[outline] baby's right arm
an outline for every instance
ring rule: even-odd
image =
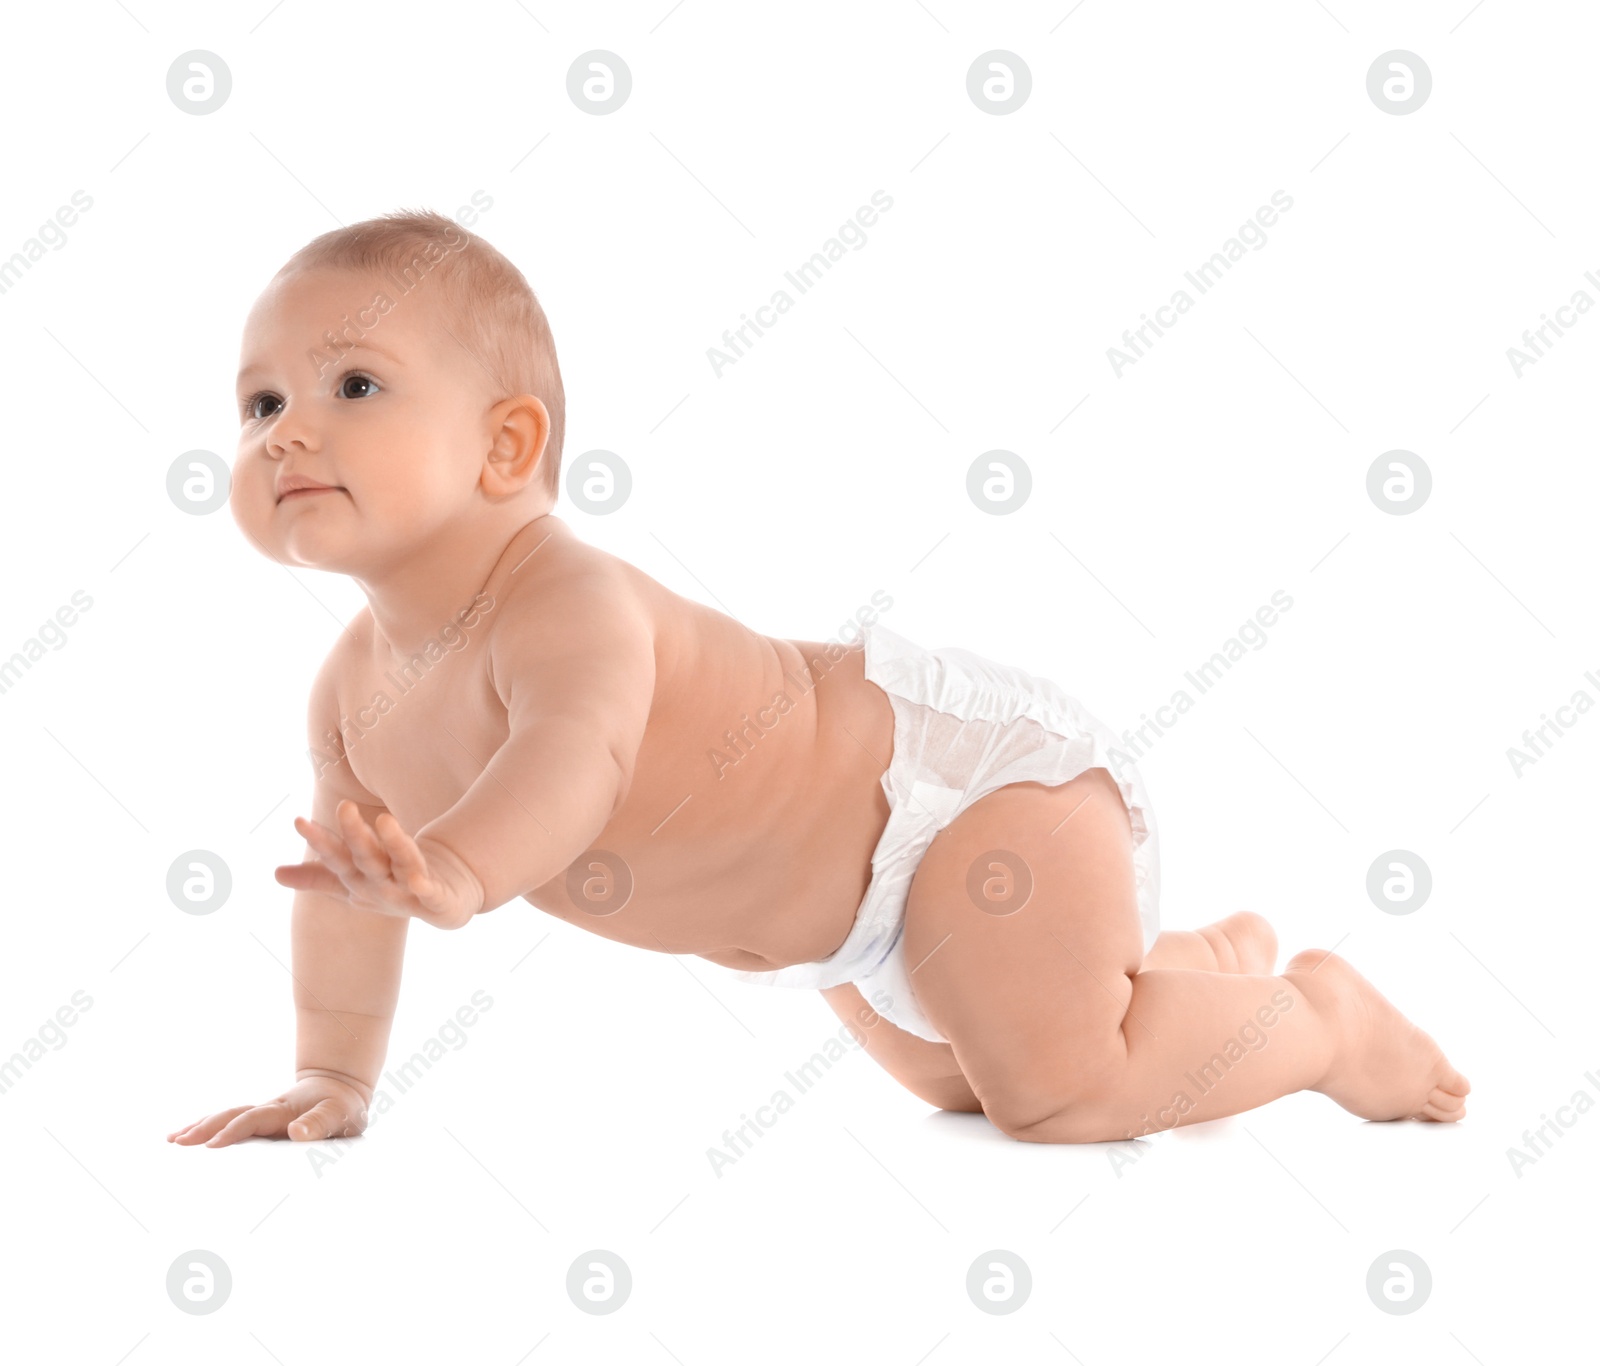
[[[297,1024],[296,1083],[266,1105],[230,1107],[167,1136],[184,1145],[223,1146],[254,1135],[304,1140],[360,1134],[366,1126],[367,1112],[384,1059],[398,994],[409,918],[381,915],[323,893],[299,890],[294,895],[291,926],[293,993]],[[313,820],[336,827],[335,810],[340,800],[354,800],[369,823],[385,808],[358,783],[341,753],[337,762],[321,761],[313,792]],[[308,719],[313,752],[322,748],[338,714],[329,660],[314,683]],[[308,844],[305,858],[315,857]]]

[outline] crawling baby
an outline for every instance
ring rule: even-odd
[[[1228,1115],[1310,1088],[1366,1119],[1459,1120],[1470,1086],[1436,1046],[1338,955],[1307,949],[1275,975],[1276,935],[1248,910],[1195,931],[1158,929],[1158,832],[1141,777],[1104,726],[1054,683],[957,648],[927,649],[886,628],[869,609],[847,644],[773,638],[674,592],[580,538],[555,513],[564,427],[563,388],[549,325],[522,273],[485,241],[435,213],[397,213],[330,232],[305,245],[271,281],[246,320],[237,393],[241,431],[230,502],[240,528],[266,557],[353,577],[368,604],[342,633],[311,686],[307,731],[315,770],[303,860],[275,873],[294,893],[291,940],[298,1039],[295,1083],[264,1104],[225,1108],[167,1136],[180,1144],[226,1145],[254,1135],[313,1140],[361,1133],[383,1065],[410,921],[453,930],[514,900],[643,950],[700,956],[741,981],[816,988],[880,1066],[930,1106],[983,1113],[1007,1136],[1036,1143],[1114,1141]]]

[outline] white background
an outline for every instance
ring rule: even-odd
[[[1517,376],[1505,352],[1600,269],[1593,14],[1578,4],[1113,4],[684,4],[227,5],[129,0],[12,14],[0,56],[7,148],[0,258],[83,189],[94,206],[0,298],[7,445],[0,656],[10,656],[81,589],[93,606],[0,700],[11,884],[0,973],[0,1056],[10,1055],[80,989],[94,1004],[0,1101],[5,1162],[4,1325],[20,1359],[82,1362],[543,1361],[1442,1361],[1540,1359],[1587,1325],[1600,1115],[1586,1113],[1519,1176],[1507,1152],[1581,1089],[1597,1100],[1591,712],[1518,777],[1506,751],[1600,667],[1592,604],[1594,315]],[[275,1096],[293,1069],[287,893],[270,869],[301,857],[306,686],[360,594],[348,581],[263,560],[223,512],[197,518],[168,500],[167,468],[195,448],[234,457],[232,387],[243,315],[274,269],[312,235],[401,206],[454,212],[480,190],[494,201],[474,226],[526,272],[554,325],[568,396],[567,462],[600,447],[629,462],[634,496],[609,517],[557,506],[580,535],[767,634],[823,640],[882,588],[889,627],[928,646],[959,645],[1054,678],[1116,730],[1136,724],[1280,588],[1294,608],[1141,762],[1161,826],[1165,925],[1190,928],[1246,906],[1274,920],[1285,952],[1334,945],[1441,1042],[1475,1087],[1461,1126],[1365,1125],[1314,1093],[1123,1149],[1016,1144],[978,1117],[935,1113],[853,1052],[720,1177],[706,1154],[839,1028],[819,995],[739,984],[701,960],[635,952],[515,907],[451,936],[414,925],[390,1061],[408,1056],[479,989],[494,1005],[425,1079],[326,1166],[289,1142],[180,1150],[163,1134],[214,1109]],[[895,201],[847,258],[719,379],[705,353],[879,189]],[[1213,291],[1119,378],[1105,353],[1279,189],[1294,205]],[[234,893],[214,915],[182,915],[165,892],[169,864],[197,847],[227,861]],[[596,1247],[628,1262],[633,1295],[611,1316],[580,1314],[564,1290],[568,1266]],[[968,465],[996,447],[1028,462],[1034,493],[1017,513],[989,516],[965,495]],[[1367,867],[1392,848],[1427,861],[1434,892],[1414,915],[1384,915],[1365,894]],[[1433,1295],[1416,1314],[1381,1314],[1365,1293],[1368,1266],[1397,1247],[1428,1262]],[[994,1248],[1028,1263],[1033,1295],[1010,1316],[981,1314],[964,1291],[969,1265]],[[186,1316],[166,1296],[167,1267],[192,1248],[223,1258],[234,1288],[219,1312]],[[620,54],[634,75],[628,103],[602,118],[574,106],[565,73],[592,48]],[[1367,68],[1391,48],[1420,54],[1434,77],[1425,106],[1394,117],[1367,97]],[[1366,494],[1368,466],[1394,448],[1422,456],[1434,488],[1419,512],[1390,516]],[[224,107],[195,117],[167,97],[167,68],[192,48],[218,53],[234,79]],[[966,94],[967,68],[993,48],[1025,60],[1033,92],[1015,114],[986,114]]]

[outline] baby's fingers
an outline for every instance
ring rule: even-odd
[[[377,817],[376,829],[390,860],[394,880],[416,893],[420,887],[427,888],[432,881],[425,858],[417,845],[391,814],[384,812]]]
[[[237,1116],[254,1107],[248,1106],[237,1106],[203,1118],[186,1127],[167,1134],[168,1141],[189,1145],[207,1140]]]
[[[391,875],[390,859],[384,844],[367,824],[357,804],[351,801],[340,801],[337,811],[340,828],[355,864],[362,874],[374,881],[386,881]]]
[[[354,867],[345,839],[341,833],[313,820],[297,816],[294,820],[295,828],[312,848],[315,853],[337,873],[344,874],[351,872]]]
[[[289,1108],[282,1102],[272,1102],[265,1105],[246,1108],[243,1113],[238,1114],[208,1141],[205,1146],[225,1146],[251,1136],[284,1134]]]
[[[287,1132],[290,1140],[305,1141],[357,1135],[365,1129],[366,1110],[359,1110],[353,1115],[345,1102],[331,1098],[323,1100],[288,1125]]]
[[[344,881],[322,864],[314,863],[279,865],[274,871],[275,880],[281,885],[297,890],[310,891],[343,898],[347,896],[348,889]]]

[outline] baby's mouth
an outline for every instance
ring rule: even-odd
[[[285,493],[278,499],[279,503],[306,496],[336,492],[347,491],[341,486],[318,486],[320,487],[294,489]]]

